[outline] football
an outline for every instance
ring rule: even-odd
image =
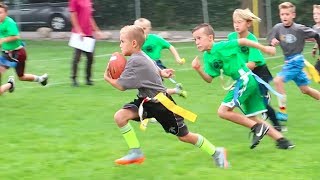
[[[118,79],[123,71],[124,71],[126,64],[126,58],[122,54],[118,52],[114,52],[110,58],[109,61],[108,65],[109,69],[108,68],[109,73],[113,79]]]

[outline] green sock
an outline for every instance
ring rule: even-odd
[[[133,128],[130,124],[131,123],[129,123],[124,126],[120,128],[120,130],[124,138],[130,149],[135,148],[140,148],[140,144],[136,136],[135,132]]]
[[[210,155],[213,155],[215,152],[215,146],[211,143],[204,137],[202,135],[198,134],[198,140],[196,144],[194,145],[197,147],[206,152]]]

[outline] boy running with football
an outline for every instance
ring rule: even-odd
[[[129,120],[140,121],[139,118],[141,119],[154,117],[162,126],[165,132],[175,135],[180,141],[192,144],[210,155],[214,160],[217,166],[221,168],[228,168],[228,162],[226,158],[226,152],[225,148],[219,148],[210,143],[206,138],[201,135],[190,132],[184,122],[184,118],[172,112],[173,110],[166,107],[162,101],[154,98],[160,95],[165,98],[167,103],[175,104],[171,96],[166,93],[166,89],[163,84],[162,77],[169,78],[172,76],[174,71],[171,69],[159,69],[156,65],[154,61],[150,60],[150,57],[144,53],[141,49],[145,41],[145,35],[143,30],[140,26],[133,25],[122,27],[120,34],[120,47],[123,55],[129,56],[126,66],[119,79],[111,79],[108,68],[107,68],[104,75],[105,80],[117,89],[122,91],[132,89],[138,89],[138,98],[127,104],[115,113],[114,119],[122,134],[129,148],[129,153],[121,158],[116,160],[115,163],[121,165],[142,163],[145,158],[141,150],[139,141],[132,126],[130,125]]]
[[[294,147],[282,134],[264,121],[259,119],[257,115],[267,111],[263,99],[260,92],[258,83],[253,75],[239,54],[239,50],[240,46],[244,46],[257,48],[266,53],[275,54],[275,47],[264,46],[256,42],[244,38],[228,41],[224,41],[216,43],[214,41],[214,29],[208,24],[204,23],[197,26],[191,31],[196,45],[199,51],[204,52],[203,58],[204,60],[204,70],[202,67],[199,58],[197,57],[192,61],[192,66],[206,83],[211,83],[214,78],[220,76],[222,73],[227,76],[230,76],[235,82],[234,86],[229,90],[220,106],[218,110],[218,115],[222,118],[251,129],[253,136],[252,143],[250,147],[252,149],[258,145],[266,133],[276,141],[276,146],[280,149],[290,149]],[[237,106],[245,115],[233,111]]]

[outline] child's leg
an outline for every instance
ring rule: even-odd
[[[283,98],[279,98],[278,96],[278,103],[280,112],[286,114],[286,95],[284,87],[284,82],[283,77],[279,76],[276,76],[278,77],[274,78],[275,87],[278,93],[282,94],[283,96]]]
[[[128,121],[131,119],[135,119],[139,115],[137,113],[129,109],[119,109],[114,116],[115,121],[119,128],[130,150],[128,154],[119,159],[115,160],[115,163],[121,165],[137,163],[142,163],[144,160],[144,156],[140,149],[140,144],[133,128]]]
[[[203,151],[207,153],[214,158],[215,164],[216,162],[217,167],[224,168],[228,168],[229,164],[227,160],[227,156],[225,148],[219,147],[216,148],[215,146],[204,137],[202,135],[189,132],[189,133],[181,137],[178,136],[179,140],[188,143],[190,143],[201,149]]]
[[[308,86],[301,86],[299,87],[302,93],[305,94],[306,94],[313,98],[317,100],[320,100],[320,93],[319,91]]]
[[[47,84],[48,76],[47,74],[44,74],[40,76],[31,74],[26,74],[24,73],[25,69],[25,62],[23,61],[21,62],[19,62],[16,67],[16,72],[20,81],[31,81],[38,82],[42,85],[45,86]]]

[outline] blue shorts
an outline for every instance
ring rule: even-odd
[[[286,56],[285,58],[285,62],[286,62],[283,67],[281,72],[280,72],[276,75],[279,76],[283,77],[285,83],[291,80],[293,80],[296,84],[298,87],[303,86],[310,84],[310,81],[303,69],[305,65],[304,63],[304,59],[303,55],[299,54],[294,54],[296,55]]]
[[[8,60],[8,59],[3,56],[0,56],[0,66],[4,66],[8,68],[13,67],[11,68],[15,68],[17,66],[17,62]]]

